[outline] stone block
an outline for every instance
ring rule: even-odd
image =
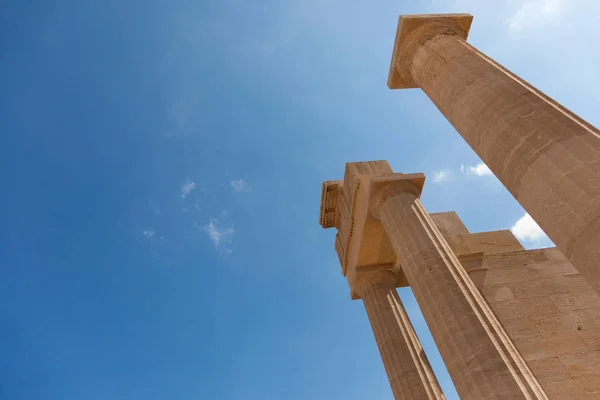
[[[500,230],[498,231],[494,231],[473,233],[463,236],[471,252],[482,252],[486,254],[509,253],[525,250],[523,247],[510,230]]]
[[[575,387],[577,387],[580,398],[586,400],[595,400],[600,399],[600,380],[598,374],[592,375],[586,375],[575,377],[572,381]]]
[[[576,332],[565,332],[557,334],[514,340],[516,346],[526,360],[533,360],[570,355],[571,354],[584,353],[588,351],[587,347],[579,337]]]
[[[567,260],[563,253],[557,248],[555,247],[551,247],[553,248],[546,248],[542,250],[544,253],[550,260],[561,261]]]
[[[527,265],[520,265],[519,266],[489,269],[486,275],[484,283],[485,286],[502,285],[509,283],[517,282],[530,281],[539,278]]]
[[[600,378],[600,351],[583,351],[585,352],[567,354],[560,356],[559,359],[571,377],[575,378],[587,375],[595,375]]]
[[[509,319],[502,321],[502,323],[512,340],[534,337],[540,335],[540,333],[530,318],[518,318],[514,319]]]
[[[564,312],[595,307],[600,307],[600,296],[595,290],[586,290],[588,291],[576,292],[572,292],[559,294],[550,296],[550,298],[559,310]]]
[[[570,376],[565,368],[557,357],[552,357],[548,358],[540,359],[530,361],[528,364],[536,377],[541,383],[550,382],[559,382],[569,380]]]
[[[548,315],[531,317],[532,321],[542,335],[548,335],[563,332],[567,332],[571,331],[575,332],[598,327],[594,316],[582,312],[574,311],[575,312],[561,313],[557,313]]]
[[[549,399],[554,400],[584,400],[581,392],[578,388],[573,381],[567,380],[568,381],[551,382],[547,382],[542,385]]]
[[[570,276],[557,276],[531,280],[524,282],[519,282],[507,284],[511,289],[516,299],[520,299],[541,296],[548,296],[563,293],[577,292],[583,290],[591,290],[589,285],[580,275]]]
[[[518,300],[495,302],[488,302],[491,306],[493,310],[502,322],[503,320],[519,318],[552,314],[559,312],[553,302],[547,297],[539,297],[537,298],[530,298]]]
[[[509,287],[500,285],[492,286],[485,286],[485,284],[481,290],[484,296],[488,302],[497,302],[513,300],[514,296],[511,289]],[[483,273],[485,271],[480,271]]]
[[[570,275],[577,275],[578,272],[572,265],[568,260],[550,260],[546,262],[534,263],[527,266],[530,268],[541,276],[547,276]]]
[[[459,217],[456,212],[452,211],[451,212],[432,213],[430,216],[444,237],[448,237],[470,233]]]
[[[600,350],[600,328],[593,328],[595,329],[590,329],[579,331],[578,335],[585,344],[587,348],[593,351]]]
[[[548,257],[540,250],[529,250],[525,251],[517,251],[501,253],[491,254],[486,255],[485,260],[486,267],[490,269],[497,268],[513,267],[536,264],[541,262],[545,262],[549,261]]]

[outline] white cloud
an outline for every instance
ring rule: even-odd
[[[461,174],[468,176],[477,176],[481,177],[488,176],[493,176],[492,171],[483,163],[479,163],[478,165],[472,166],[461,164],[459,168]],[[451,180],[455,180],[456,176],[456,171],[451,169],[443,169],[434,172],[432,179],[434,183],[439,183],[446,182]]]
[[[511,228],[512,233],[521,241],[530,243],[534,242],[538,242],[542,240],[547,238],[546,234],[543,231],[528,213],[527,213],[517,221]]]
[[[561,15],[565,8],[565,4],[564,0],[525,0],[515,12],[507,21],[508,29],[513,32],[519,32],[529,28],[538,27],[550,23],[555,24],[560,21]]]
[[[181,184],[181,198],[184,199],[195,189],[196,185],[196,183],[190,180],[188,180]]]
[[[465,167],[464,165],[461,165],[461,171],[466,173],[469,174],[480,176],[486,176],[493,175],[492,171],[491,171],[487,165],[483,163],[479,163],[478,165]]]
[[[436,183],[440,183],[448,180],[449,179],[450,171],[448,170],[442,170],[435,172],[433,176],[433,182]]]
[[[235,192],[241,192],[245,190],[247,186],[246,182],[244,180],[240,179],[241,180],[235,180],[230,182],[230,183],[232,187]]]
[[[205,227],[205,231],[213,242],[215,246],[219,246],[231,238],[231,236],[236,232],[232,226],[228,227],[224,227],[220,225],[218,219],[212,219]]]
[[[150,228],[151,229],[144,230],[142,233],[143,236],[147,238],[150,238],[154,236],[156,232],[155,231],[154,229]]]

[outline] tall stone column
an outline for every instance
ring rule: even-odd
[[[400,176],[395,181],[385,176],[380,184],[372,184],[369,209],[372,215],[380,220],[395,252],[399,263],[421,309],[461,399],[547,399],[546,395],[500,324],[418,199],[420,189]]]
[[[398,28],[388,83],[390,89],[420,87],[502,183],[533,218],[584,277],[600,291],[600,160],[600,131],[498,64],[466,42],[472,16],[464,14],[401,16]]]
[[[397,293],[395,275],[387,271],[380,271],[362,277],[355,287],[362,298],[392,390],[395,399],[423,399],[440,400],[445,398],[433,373]]]

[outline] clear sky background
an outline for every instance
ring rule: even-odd
[[[389,91],[385,82],[399,13],[471,12],[475,17],[468,41],[595,125],[600,125],[600,56],[599,6],[592,0],[413,1],[271,0],[256,2],[238,0],[54,1],[4,0],[0,5],[0,363],[0,399],[90,400],[101,399],[392,399],[387,380],[361,301],[352,301],[333,248],[334,232],[321,230],[318,221],[321,181],[342,178],[345,162],[387,158],[396,172],[424,172],[428,177],[422,201],[430,212],[456,210],[471,231],[512,229],[528,247],[549,245],[548,241],[420,90]],[[457,397],[409,290],[401,289],[401,294],[449,400]]]

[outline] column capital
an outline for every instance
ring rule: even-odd
[[[370,183],[370,192],[368,208],[370,213],[374,218],[379,219],[379,213],[382,205],[389,199],[401,193],[410,193],[414,194],[416,198],[419,198],[425,182],[425,175],[421,173],[408,174],[397,173],[388,175],[372,177]]]
[[[469,32],[473,16],[469,14],[423,14],[421,15],[401,15],[399,19],[388,79],[388,88],[393,89],[415,88],[418,87],[412,76],[411,67],[413,56],[419,46],[434,36],[439,34],[454,35],[466,40]]]
[[[352,288],[354,293],[356,293],[359,297],[356,298],[362,298],[364,289],[367,285],[378,284],[388,285],[391,290],[396,288],[397,275],[394,271],[387,269],[380,270],[360,273],[357,277],[354,283]]]

